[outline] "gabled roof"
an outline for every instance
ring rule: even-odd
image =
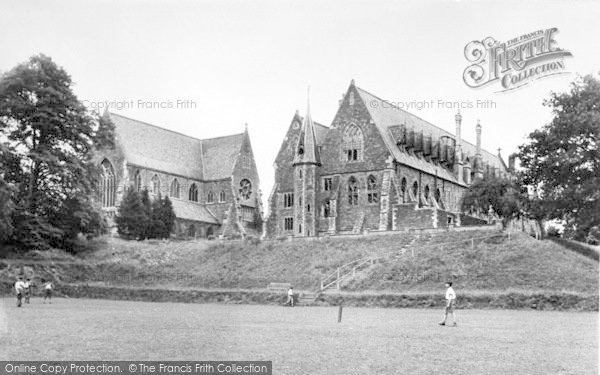
[[[235,162],[240,151],[245,134],[241,133],[234,135],[216,138],[202,140],[202,150],[204,169],[204,180],[216,180],[231,177]]]
[[[389,102],[382,99],[354,85],[371,117],[379,131],[387,147],[397,161],[406,165],[423,170],[431,174],[440,176],[451,181],[456,181],[456,177],[449,171],[441,167],[437,167],[433,164],[425,160],[405,153],[399,150],[395,143],[392,132],[394,127],[400,125],[404,125],[409,129],[413,129],[416,131],[422,131],[424,136],[431,135],[433,139],[438,139],[442,137],[448,137],[455,139],[453,134],[393,105]],[[500,158],[482,149],[481,152],[483,162],[498,167],[502,166],[502,162]],[[461,143],[463,154],[473,157],[476,152],[476,146],[461,138]]]
[[[242,145],[243,133],[223,137],[208,139],[199,139],[113,113],[108,113],[115,126],[115,134],[117,141],[122,147],[127,162],[138,166],[183,176],[198,180],[213,180],[227,178],[231,176],[235,162]]]
[[[209,223],[217,224],[219,223],[215,216],[202,204],[194,203],[177,199],[171,199],[173,209],[177,218]]]

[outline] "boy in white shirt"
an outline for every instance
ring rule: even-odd
[[[15,282],[14,286],[16,294],[17,300],[17,307],[21,307],[22,303],[22,297],[25,287],[22,276],[19,276],[17,281]]]
[[[287,305],[289,304],[292,308],[294,305],[294,295],[293,288],[290,286],[287,293],[288,298],[286,302],[286,306]]]
[[[43,283],[44,291],[44,295],[43,302],[44,304],[48,297],[50,305],[52,303],[51,300],[52,296],[53,286],[52,282],[49,280],[47,282]]]
[[[452,313],[453,322],[453,326],[457,326],[454,310],[455,305],[456,295],[452,286],[452,282],[446,282],[445,286],[447,287],[446,294],[446,302],[445,313],[443,322],[439,323],[439,325],[445,326],[448,315],[448,313]]]

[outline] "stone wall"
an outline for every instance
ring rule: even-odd
[[[407,203],[403,204],[398,204],[393,207],[394,223],[393,230],[407,230],[411,228],[434,228],[437,223],[434,225],[434,215],[435,209],[431,207],[424,207],[420,208],[414,203]]]

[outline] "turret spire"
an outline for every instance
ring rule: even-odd
[[[303,121],[294,158],[294,165],[306,163],[307,164],[320,164],[320,156],[318,151],[314,126],[310,112],[310,86],[307,92],[307,108],[304,120]]]

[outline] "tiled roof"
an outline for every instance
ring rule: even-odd
[[[329,127],[323,125],[313,121],[315,133],[317,144],[318,145],[322,145],[325,139],[326,135],[329,130]]]
[[[243,133],[222,137],[202,140],[119,115],[110,113],[110,117],[115,126],[115,130],[117,141],[122,147],[125,157],[128,162],[139,166],[179,175],[198,180],[212,180],[230,177],[233,170],[233,165],[240,150],[243,138]]]
[[[213,180],[231,177],[235,162],[240,151],[243,140],[244,133],[223,137],[202,140],[202,146],[204,177],[205,180]]]
[[[405,125],[408,129],[412,128],[418,131],[423,131],[424,136],[432,135],[432,139],[438,139],[444,136],[455,138],[453,134],[438,127],[410,113],[392,105],[380,98],[360,88],[356,87],[356,89],[364,103],[382,136],[386,145],[398,162],[416,168],[420,169],[431,174],[436,175],[451,181],[456,181],[456,177],[451,172],[444,168],[435,165],[425,160],[403,152],[397,147],[393,139],[393,135],[394,127],[398,125]],[[499,167],[503,165],[502,161],[499,157],[481,149],[483,162],[495,167]],[[476,147],[472,144],[462,139],[461,144],[464,155],[474,156],[476,152]]]
[[[177,199],[171,199],[172,204],[175,214],[177,218],[190,220],[208,223],[219,224],[218,220],[210,212],[205,206],[200,204],[181,200]]]

